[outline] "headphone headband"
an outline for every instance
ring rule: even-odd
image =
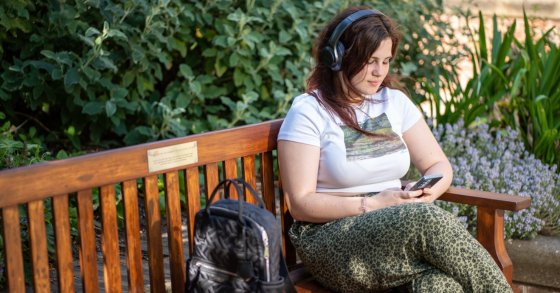
[[[335,29],[330,38],[328,44],[335,48],[336,43],[345,30],[350,26],[350,24],[358,20],[371,15],[378,15],[383,16],[385,15],[376,10],[366,10],[362,10],[354,13],[345,18]]]
[[[330,67],[333,71],[337,71],[341,70],[342,56],[343,51],[344,53],[344,48],[343,44],[339,42],[339,39],[345,30],[354,22],[365,17],[372,16],[385,16],[381,12],[371,9],[366,9],[368,10],[363,10],[353,13],[347,17],[337,26],[329,39],[328,43],[322,51],[321,56],[323,62],[325,66]]]

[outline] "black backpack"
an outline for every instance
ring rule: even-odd
[[[290,279],[282,252],[282,243],[280,226],[272,213],[265,209],[264,204],[250,185],[241,179],[227,179],[218,184],[208,201],[210,203],[221,186],[225,185],[225,199],[220,200],[200,211],[195,215],[194,249],[193,254],[187,262],[186,292],[257,292],[262,293],[275,292],[296,292]],[[245,185],[257,201],[259,206],[244,202],[240,187],[235,182]],[[235,185],[239,200],[229,199],[229,187],[231,183]]]

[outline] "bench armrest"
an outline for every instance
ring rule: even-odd
[[[497,193],[467,189],[465,188],[450,187],[447,191],[438,198],[440,200],[458,203],[473,205],[481,207],[506,210],[517,211],[530,207],[531,203],[531,198],[513,195]],[[402,181],[402,186],[405,187],[410,181]]]

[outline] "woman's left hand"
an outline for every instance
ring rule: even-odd
[[[433,202],[436,198],[433,192],[430,188],[423,188],[422,191],[423,192],[421,196],[418,197],[426,198],[428,203],[433,203]],[[417,182],[411,182],[407,184],[404,190],[405,191],[407,191],[411,189],[416,183]]]

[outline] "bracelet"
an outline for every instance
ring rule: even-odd
[[[366,212],[366,206],[365,208],[366,202],[366,198],[364,195],[362,202],[362,208],[364,215]]]

